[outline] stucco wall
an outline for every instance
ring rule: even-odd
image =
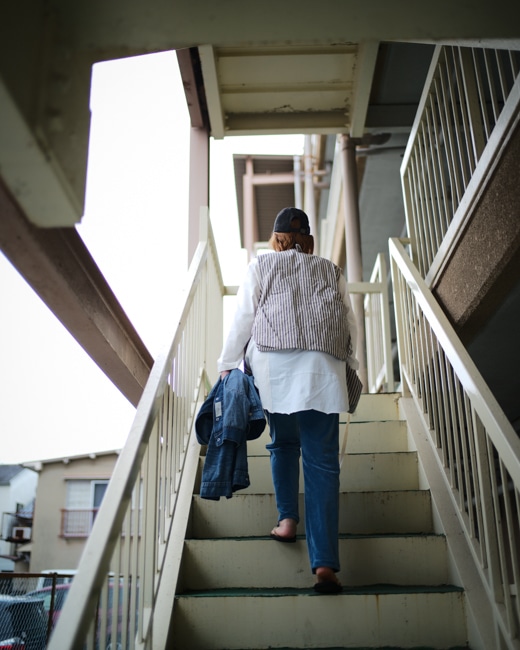
[[[443,307],[462,336],[468,339],[504,299],[514,284],[520,261],[520,185],[517,180],[520,167],[520,126],[517,126],[505,150],[502,158],[483,194],[459,245],[453,254],[434,290]]]
[[[61,511],[66,505],[66,482],[71,479],[109,479],[118,456],[113,453],[109,455],[91,457],[71,458],[66,462],[60,461],[43,464],[38,483],[34,518],[30,570],[34,572],[52,569],[76,569],[87,538],[73,539],[60,537],[61,521]]]

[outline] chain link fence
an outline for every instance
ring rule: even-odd
[[[8,648],[12,650],[44,650],[65,601],[74,574],[42,573],[7,573],[0,573],[0,648]]]

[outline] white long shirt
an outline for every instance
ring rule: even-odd
[[[246,360],[252,370],[264,409],[272,413],[292,413],[311,409],[326,413],[340,413],[348,410],[348,396],[346,384],[346,363],[356,369],[359,365],[355,357],[357,338],[357,329],[345,278],[341,275],[338,282],[338,290],[347,309],[347,316],[353,351],[352,356],[345,362],[323,352],[302,350],[282,350],[271,352],[260,352],[251,336],[251,332],[260,295],[261,281],[258,270],[257,260],[253,259],[248,267],[246,276],[237,294],[236,310],[228,335],[217,363],[217,371],[229,370],[240,367],[244,357],[244,349],[247,344]]]

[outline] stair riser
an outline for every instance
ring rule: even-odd
[[[401,453],[373,454],[360,454],[350,455],[346,457],[341,469],[340,480],[340,491],[393,490],[413,490],[419,487],[417,457],[414,452],[403,452]],[[239,492],[243,494],[264,494],[273,492],[273,487],[270,469],[270,461],[268,457],[253,457],[248,459],[248,468],[251,486]],[[199,489],[203,463],[201,459],[197,489]],[[303,492],[303,472],[300,472],[300,492]]]
[[[393,394],[390,393],[386,394],[363,394],[361,398],[355,413],[351,417],[351,422],[364,421],[372,421],[403,420],[399,407],[399,401],[400,394],[395,393]],[[339,419],[346,420],[346,414],[341,414]]]
[[[348,453],[381,453],[407,451],[408,445],[406,422],[402,421],[358,422],[352,421],[348,428],[346,449]],[[247,442],[248,455],[269,455],[266,446],[270,441],[268,426],[259,439]],[[340,449],[344,433],[344,423],[340,428]]]
[[[390,491],[382,492],[340,493],[340,534],[423,534],[432,532],[431,501],[429,491],[409,491],[401,492]],[[238,537],[243,536],[249,537],[266,536],[277,521],[277,513],[274,495],[246,495],[238,493],[230,499],[222,499],[217,502],[194,497],[190,527],[190,536],[196,538]],[[303,495],[300,498],[300,522],[298,526],[298,534],[305,533]]]
[[[308,588],[313,582],[310,570],[306,544],[304,538],[293,544],[283,544],[268,540],[226,540],[187,540],[183,556],[183,585],[190,590],[201,590],[239,588]],[[341,571],[338,576],[343,585],[354,586],[378,584],[415,585],[440,585],[448,583],[448,572],[444,537],[429,536],[415,537],[369,537],[339,540]]]
[[[368,594],[346,594],[330,597],[314,595],[310,594],[273,597],[239,596],[219,597],[177,597],[174,610],[174,648],[185,650],[205,650],[275,648],[359,647],[374,648],[385,646],[405,647],[422,646],[444,648],[462,645],[466,642],[462,593]]]

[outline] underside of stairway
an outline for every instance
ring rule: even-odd
[[[418,458],[397,394],[364,395],[348,428],[347,453],[341,468],[340,523],[341,595],[316,595],[307,554],[303,518],[299,525],[296,544],[278,544],[268,537],[277,517],[266,444],[269,440],[268,431],[247,446],[251,486],[230,498],[212,502],[194,494],[167,648],[183,650],[295,648],[405,648],[440,649],[469,648],[464,591],[451,574],[445,536],[435,527],[430,490],[421,477]],[[202,447],[197,488],[205,459]],[[303,478],[301,484],[301,514],[303,510]]]

